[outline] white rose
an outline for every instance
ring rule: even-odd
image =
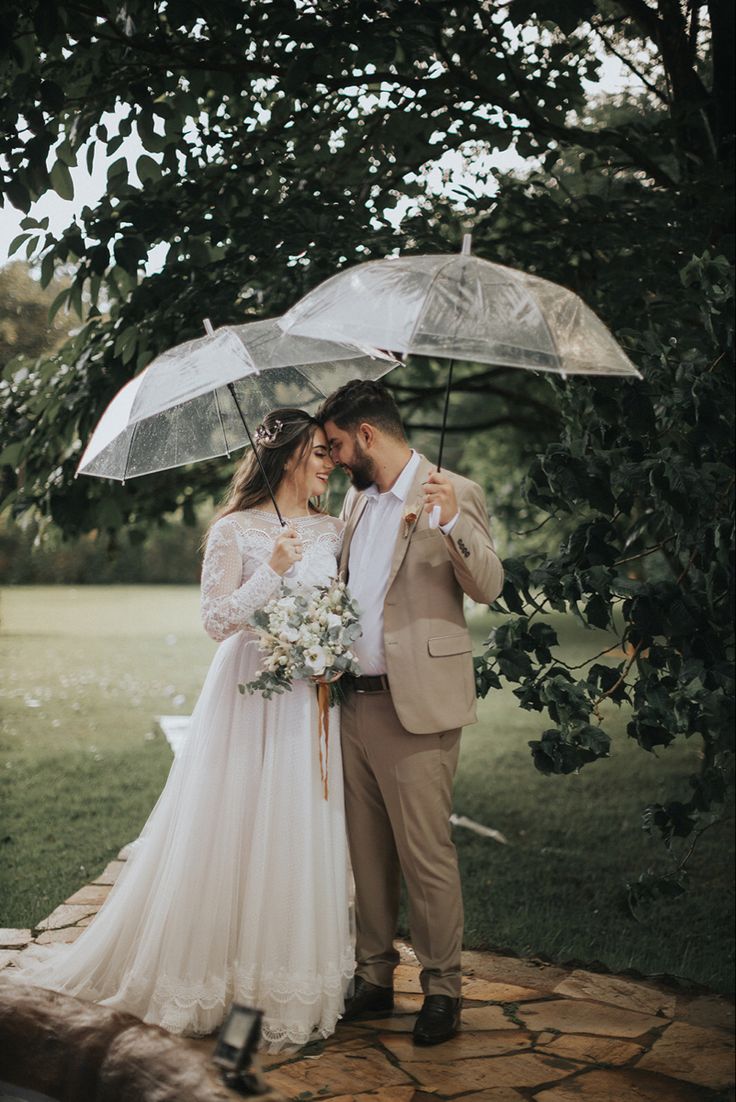
[[[296,628],[287,626],[281,629],[278,634],[279,639],[283,642],[288,643],[295,643],[299,637],[299,633]]]
[[[319,676],[324,673],[327,663],[327,655],[323,647],[317,646],[311,646],[305,653],[304,660],[307,667],[314,676]]]

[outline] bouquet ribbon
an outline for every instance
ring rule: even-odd
[[[328,800],[328,766],[329,744],[329,721],[330,687],[328,683],[320,682],[317,686],[317,692],[319,716],[318,737],[320,773],[323,789],[323,799]],[[322,749],[322,737],[324,733],[324,757]]]

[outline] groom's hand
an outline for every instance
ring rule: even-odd
[[[458,511],[458,505],[455,491],[449,478],[442,472],[432,471],[423,486],[425,512],[430,513],[435,505],[440,506],[440,525],[448,524],[456,515]]]

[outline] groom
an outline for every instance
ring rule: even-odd
[[[363,635],[354,645],[362,676],[353,679],[341,714],[347,824],[356,886],[357,966],[354,993],[345,1006],[345,1021],[389,1014],[393,1006],[392,975],[400,956],[393,945],[402,873],[407,887],[412,945],[421,964],[424,1001],[412,1034],[416,1044],[433,1045],[453,1037],[459,1025],[463,913],[461,887],[449,820],[462,726],[476,721],[472,644],[463,615],[463,593],[486,605],[497,599],[503,584],[503,569],[493,547],[482,490],[472,481],[437,468],[409,447],[396,403],[382,383],[356,380],[342,387],[325,400],[319,415],[334,462],[344,468],[352,483],[343,510],[346,526],[340,567],[361,610]],[[439,505],[439,529],[429,528],[429,512]]]

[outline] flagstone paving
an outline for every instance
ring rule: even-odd
[[[464,953],[462,1031],[448,1043],[428,1049],[412,1045],[411,1029],[422,999],[418,964],[409,946],[402,945],[402,962],[395,974],[396,1006],[392,1017],[339,1026],[335,1036],[292,1053],[262,1058],[272,1098],[341,1102],[440,1102],[451,1098],[469,1102],[727,1102],[734,1099],[734,1006],[730,1000],[674,983],[645,980],[487,953]],[[0,930],[0,970],[14,967],[35,945],[73,942],[93,920],[124,865],[130,847],[126,846],[92,884],[82,887],[33,930]],[[215,1037],[185,1042],[204,1061],[213,1053]]]

